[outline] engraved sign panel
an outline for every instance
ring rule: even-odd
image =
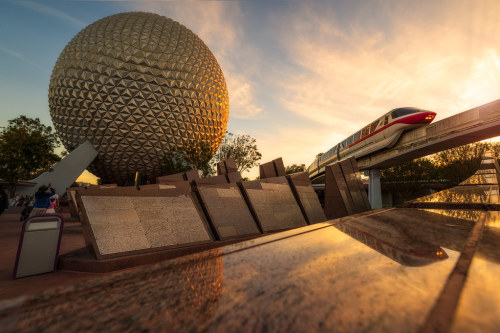
[[[114,196],[88,196],[82,195],[81,200],[92,235],[95,240],[94,247],[97,256],[115,255],[120,253],[208,241],[211,239],[196,208],[190,195],[185,195],[170,197],[136,197]]]
[[[326,218],[318,198],[312,186],[296,186],[295,188],[308,219],[311,224],[315,223],[324,222]]]
[[[211,220],[220,238],[223,239],[230,237],[259,234],[260,232],[245,201],[244,200],[238,187],[235,185],[226,188],[208,187],[204,186],[198,188],[199,193],[206,207]]]
[[[248,184],[253,182],[244,182],[243,185],[249,199],[261,225],[263,232],[272,231],[305,226],[306,222],[300,210],[288,184],[264,183],[260,183],[261,188],[248,188],[255,186]],[[244,185],[251,185],[246,187]]]

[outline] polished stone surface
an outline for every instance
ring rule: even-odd
[[[496,211],[494,212],[485,212],[485,225],[482,236],[476,254],[473,259],[468,274],[466,283],[459,302],[456,314],[456,318],[451,328],[451,332],[489,332],[493,326],[497,331],[500,327],[500,295],[499,288],[500,266],[500,212]]]
[[[482,170],[478,170],[475,174],[497,174],[495,170],[493,169],[486,169]]]
[[[490,174],[477,174],[472,176],[459,184],[460,185],[471,185],[492,184],[498,184],[496,174]]]
[[[327,331],[346,332],[378,331],[383,332],[417,332],[425,320],[457,260],[459,252],[453,249],[463,245],[464,232],[454,230],[463,223],[447,216],[407,209],[374,212],[349,217],[329,223],[321,223],[181,258],[110,275],[68,287],[51,290],[39,294],[23,296],[0,303],[0,325],[6,330],[66,330],[137,331],[148,330],[228,332],[254,331],[259,332],[323,332]],[[341,232],[343,228],[354,228],[362,236],[352,237],[352,232]],[[434,220],[437,227],[431,229]]]
[[[483,158],[481,164],[481,168],[473,175],[459,184],[458,186],[426,196],[414,200],[406,203],[406,207],[423,208],[458,209],[496,210],[500,210],[500,204],[498,174],[495,163],[492,163],[493,159],[490,158],[491,152],[487,152]]]
[[[447,191],[453,193],[473,192],[481,210],[463,209],[384,209],[371,211],[281,232],[151,265],[106,275],[79,283],[34,294],[21,294],[17,297],[0,301],[0,327],[5,331],[122,331],[241,332],[498,332],[500,321],[498,278],[500,271],[500,211],[488,211],[488,202],[498,200],[498,186],[467,184]],[[284,184],[277,177],[255,182],[243,182],[243,189],[268,193],[264,189]]]
[[[488,203],[488,194],[490,190],[491,186],[489,185],[480,185],[473,188],[465,187],[455,187],[451,189],[438,192],[437,193],[414,200],[416,202],[433,202],[456,203]]]

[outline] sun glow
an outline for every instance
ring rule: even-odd
[[[481,58],[475,60],[472,65],[470,74],[463,83],[461,88],[463,92],[461,95],[464,103],[472,107],[488,103],[499,98],[498,91],[498,79],[500,76],[500,58],[495,50],[486,50]]]

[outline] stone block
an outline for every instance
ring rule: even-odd
[[[337,163],[332,165],[326,166],[325,171],[325,207],[324,209],[326,218],[330,219],[334,219],[352,214],[353,214],[353,204],[346,183],[339,165]]]
[[[361,177],[357,162],[355,158],[353,157],[352,157],[348,159],[351,163],[352,169],[354,173],[356,176],[357,181],[359,185],[358,186],[361,190],[361,194],[364,204],[364,210],[370,210],[371,206],[369,202],[367,193],[365,190]]]
[[[111,235],[108,237],[96,237],[95,240],[96,247],[99,254],[98,255],[96,251],[96,255],[102,257],[111,255],[116,254],[122,254],[143,250],[149,248],[149,244],[144,234],[139,233],[136,233],[121,237],[112,237]]]
[[[199,170],[195,169],[194,169],[186,172],[185,175],[186,180],[190,181],[198,179],[200,179],[200,177]]]
[[[161,189],[160,185],[146,185],[142,188],[128,187],[121,188],[77,191],[79,205],[82,209],[84,220],[83,226],[86,242],[91,244],[98,258],[108,258],[126,254],[148,251],[155,249],[174,247],[207,242],[211,241],[210,232],[203,215],[196,205],[190,186],[186,180],[182,182],[172,183],[168,189]]]
[[[156,182],[159,184],[161,184],[165,182],[172,182],[183,181],[185,180],[184,175],[184,173],[176,173],[178,174],[174,174],[158,177],[156,178]]]
[[[72,188],[67,188],[67,193],[69,205],[70,213],[72,218],[79,218],[79,210],[76,198],[76,193],[77,193],[75,188],[71,187]]]
[[[297,201],[306,220],[310,224],[326,221],[326,217],[315,191],[310,181],[307,172],[298,173],[288,176],[287,177],[295,196]]]
[[[116,188],[117,186],[117,184],[104,184],[102,185],[91,185],[87,186],[87,188],[94,189],[99,189]]]
[[[231,172],[227,174],[226,175],[227,179],[229,183],[238,183],[242,181],[242,179],[241,174],[237,171],[235,172]]]
[[[162,189],[175,189],[178,187],[174,184],[178,182],[165,182],[163,183],[158,184],[154,184],[142,185],[138,186],[140,190]]]
[[[281,157],[271,161],[273,162],[277,178],[278,177],[287,175],[286,174],[284,164],[282,159]]]
[[[232,184],[209,185],[197,187],[197,190],[204,205],[214,228],[219,239],[225,239],[233,237],[238,237],[259,234],[260,232],[254,219],[237,185]]]
[[[201,178],[194,180],[194,184],[197,186],[206,185],[225,184],[228,183],[226,176],[227,175],[220,175],[216,176],[203,178]]]
[[[302,213],[287,182],[285,177],[275,177],[275,178],[259,180],[241,183],[248,200],[261,228],[265,232],[274,231],[298,227],[305,226],[306,222]]]
[[[227,173],[238,172],[238,170],[235,159],[232,157],[223,161],[225,166],[226,172]]]
[[[259,174],[260,179],[263,179],[272,177],[276,177],[277,175],[274,165],[273,161],[269,162],[259,165]]]
[[[114,196],[106,196],[105,198],[92,196],[83,196],[82,199],[85,209],[88,212],[117,211],[117,215],[121,211],[133,209],[132,204],[132,200],[130,197]]]
[[[222,175],[227,174],[227,169],[226,169],[224,161],[219,161],[221,162],[217,163],[217,175]]]
[[[364,192],[362,185],[358,180],[354,171],[353,170],[352,165],[350,159],[346,159],[339,163],[348,189],[352,199],[353,203],[353,209],[354,213],[357,213],[369,210],[369,208],[365,207],[365,202],[363,198],[362,192]]]
[[[89,195],[112,196],[137,197],[175,196],[191,193],[191,187],[188,181],[179,181],[177,182],[170,182],[163,184],[153,184],[147,185],[122,187],[101,189],[91,188],[77,188],[77,195]]]

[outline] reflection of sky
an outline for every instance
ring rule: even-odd
[[[51,69],[64,46],[81,29],[97,19],[118,12],[136,10],[155,12],[180,21],[204,40],[220,62],[227,81],[230,97],[230,112],[229,131],[249,134],[256,138],[265,162],[282,155],[286,164],[299,163],[309,164],[315,156],[390,109],[401,106],[416,106],[437,111],[437,120],[499,98],[500,72],[500,25],[500,2],[494,0],[469,2],[443,1],[354,2],[350,1],[180,1],[114,1],[76,2],[47,1],[0,1],[0,98],[3,110],[0,125],[20,114],[40,117],[44,123],[51,124],[46,100]]]

